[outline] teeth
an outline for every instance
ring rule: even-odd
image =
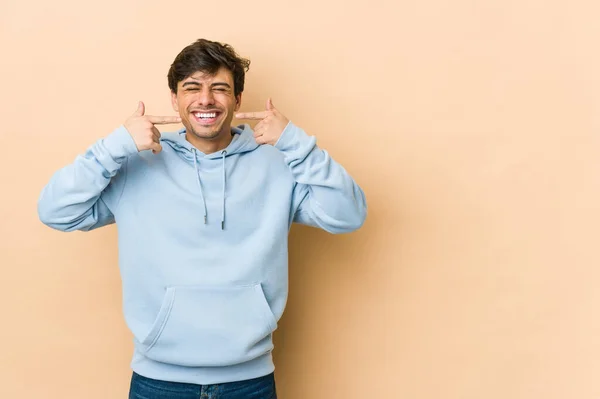
[[[198,118],[214,118],[216,117],[216,113],[195,113],[195,116]]]

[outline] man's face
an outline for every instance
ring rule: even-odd
[[[235,112],[239,110],[241,103],[241,94],[236,98],[234,94],[234,86],[232,72],[222,67],[212,76],[199,71],[178,83],[177,93],[172,93],[172,105],[174,110],[179,113],[183,124],[188,132],[200,139],[210,140],[219,138],[230,134],[231,122]]]

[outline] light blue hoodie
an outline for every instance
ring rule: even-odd
[[[332,233],[352,232],[362,225],[366,216],[365,194],[342,167],[316,145],[316,140],[290,122],[275,146],[257,144],[248,124],[232,128],[233,140],[226,149],[206,156],[185,139],[185,130],[161,135],[162,152],[138,151],[132,138],[123,126],[97,142],[71,164],[56,172],[42,192],[38,204],[39,217],[46,225],[61,231],[90,230],[116,222],[118,231],[119,259],[123,288],[124,318],[134,337],[134,352],[131,367],[139,374],[155,379],[202,384],[229,382],[262,376],[274,371],[272,334],[284,310],[288,293],[288,235],[292,221],[317,227]]]

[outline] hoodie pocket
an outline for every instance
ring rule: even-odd
[[[246,362],[273,350],[271,334],[277,327],[277,322],[267,302],[260,284],[248,286],[226,287],[167,287],[160,310],[148,334],[141,342],[144,353],[148,358],[165,363],[193,367],[203,367],[226,366]]]

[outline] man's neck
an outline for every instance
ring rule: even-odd
[[[226,148],[231,142],[233,138],[233,134],[223,134],[213,139],[203,139],[199,138],[193,134],[186,132],[186,140],[203,153],[207,155],[213,153],[220,151]]]

